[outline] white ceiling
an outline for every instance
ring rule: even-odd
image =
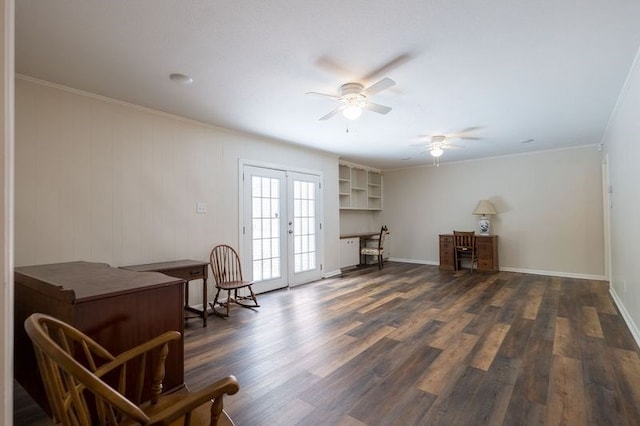
[[[419,135],[454,133],[473,127],[469,135],[482,139],[453,141],[465,149],[444,152],[441,162],[599,143],[640,44],[640,3],[636,0],[546,0],[537,1],[499,0],[325,0],[321,1],[289,0],[16,0],[16,69],[18,73],[205,122],[336,153],[348,160],[385,169],[433,163],[431,157],[417,144]],[[337,105],[334,101],[304,94],[309,91],[338,94],[340,84],[353,81],[369,85],[384,77],[393,78],[397,85],[374,96],[373,101],[394,108],[387,116],[365,111],[359,119],[349,123],[339,114],[325,122],[317,120]],[[196,82],[189,86],[178,85],[167,78],[173,72],[188,73]],[[519,142],[531,138],[536,141],[526,144]]]

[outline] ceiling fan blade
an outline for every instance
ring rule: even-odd
[[[471,126],[464,129],[463,129],[456,133],[462,135],[466,133],[472,132],[478,130],[480,130],[484,127],[479,126]]]
[[[322,121],[327,120],[335,115],[341,111],[346,108],[346,105],[341,105],[319,119],[320,120]]]
[[[308,95],[319,96],[323,97],[327,97],[335,100],[339,100],[341,98],[338,96],[321,93],[315,92],[307,92],[304,94]]]
[[[480,137],[471,136],[467,136],[468,133],[474,132],[478,130],[480,130],[484,127],[476,126],[472,126],[464,129],[452,135],[453,138],[461,139],[466,140],[482,140],[482,138]]]
[[[371,86],[365,89],[361,92],[366,96],[371,96],[384,90],[396,84],[392,79],[388,78],[383,78],[383,79],[375,83]]]
[[[444,144],[441,148],[445,150],[459,150],[464,148],[462,147],[457,145],[447,144],[445,146]]]
[[[315,61],[318,66],[332,73],[339,74],[342,78],[347,76],[352,77],[352,72],[348,69],[331,58],[325,55],[322,55]]]
[[[386,63],[377,68],[373,70],[361,79],[366,81],[371,80],[381,75],[385,74],[392,69],[397,67],[403,64],[411,59],[411,55],[404,53],[392,59]]]
[[[365,109],[378,113],[382,114],[386,114],[392,110],[392,108],[387,106],[382,105],[369,102],[366,102],[364,106]]]

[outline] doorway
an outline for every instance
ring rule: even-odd
[[[296,171],[280,168],[241,164],[242,173],[241,220],[242,258],[246,277],[255,281],[254,288],[259,293],[297,285],[319,279],[322,274],[320,258],[321,248],[321,178],[319,174]]]

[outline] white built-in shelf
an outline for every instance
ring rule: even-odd
[[[341,161],[339,163],[339,195],[340,209],[349,210],[382,210],[382,191],[383,187],[382,172],[383,171],[352,163]]]

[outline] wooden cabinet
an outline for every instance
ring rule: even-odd
[[[498,272],[499,269],[498,264],[498,235],[492,235],[488,236],[476,236],[476,247],[478,258],[478,271]]]
[[[113,268],[106,264],[85,262],[64,263],[21,267],[15,268],[15,333],[14,338],[15,378],[46,411],[48,406],[31,342],[23,327],[25,319],[34,312],[46,313],[70,324],[84,332],[111,352],[118,354],[170,330],[183,332],[183,319],[182,304],[184,280],[155,272],[136,272]],[[163,385],[167,391],[184,387],[184,346],[182,337],[179,341],[170,342]],[[134,383],[132,371],[126,383]]]
[[[143,272],[160,272],[170,276],[182,279],[186,282],[184,289],[184,301],[185,319],[193,318],[193,315],[187,315],[187,313],[194,313],[203,319],[203,327],[207,327],[207,318],[208,314],[207,309],[208,298],[207,293],[207,280],[208,276],[209,262],[186,259],[182,260],[147,264],[126,266],[120,268],[132,271]],[[202,309],[190,306],[189,290],[190,282],[195,280],[202,280]]]
[[[356,237],[349,238],[340,238],[340,268],[347,268],[355,266],[360,263],[360,238]]]
[[[382,210],[382,171],[355,164],[340,161],[339,166],[339,201],[340,209],[365,210]]]
[[[440,269],[445,270],[455,270],[455,261],[454,252],[453,235],[440,235],[439,243],[439,247]]]
[[[478,258],[478,271],[489,272],[498,272],[499,268],[498,257],[498,235],[476,235],[476,247]],[[455,270],[455,260],[453,239],[453,235],[447,234],[440,234],[439,239],[440,270]]]

